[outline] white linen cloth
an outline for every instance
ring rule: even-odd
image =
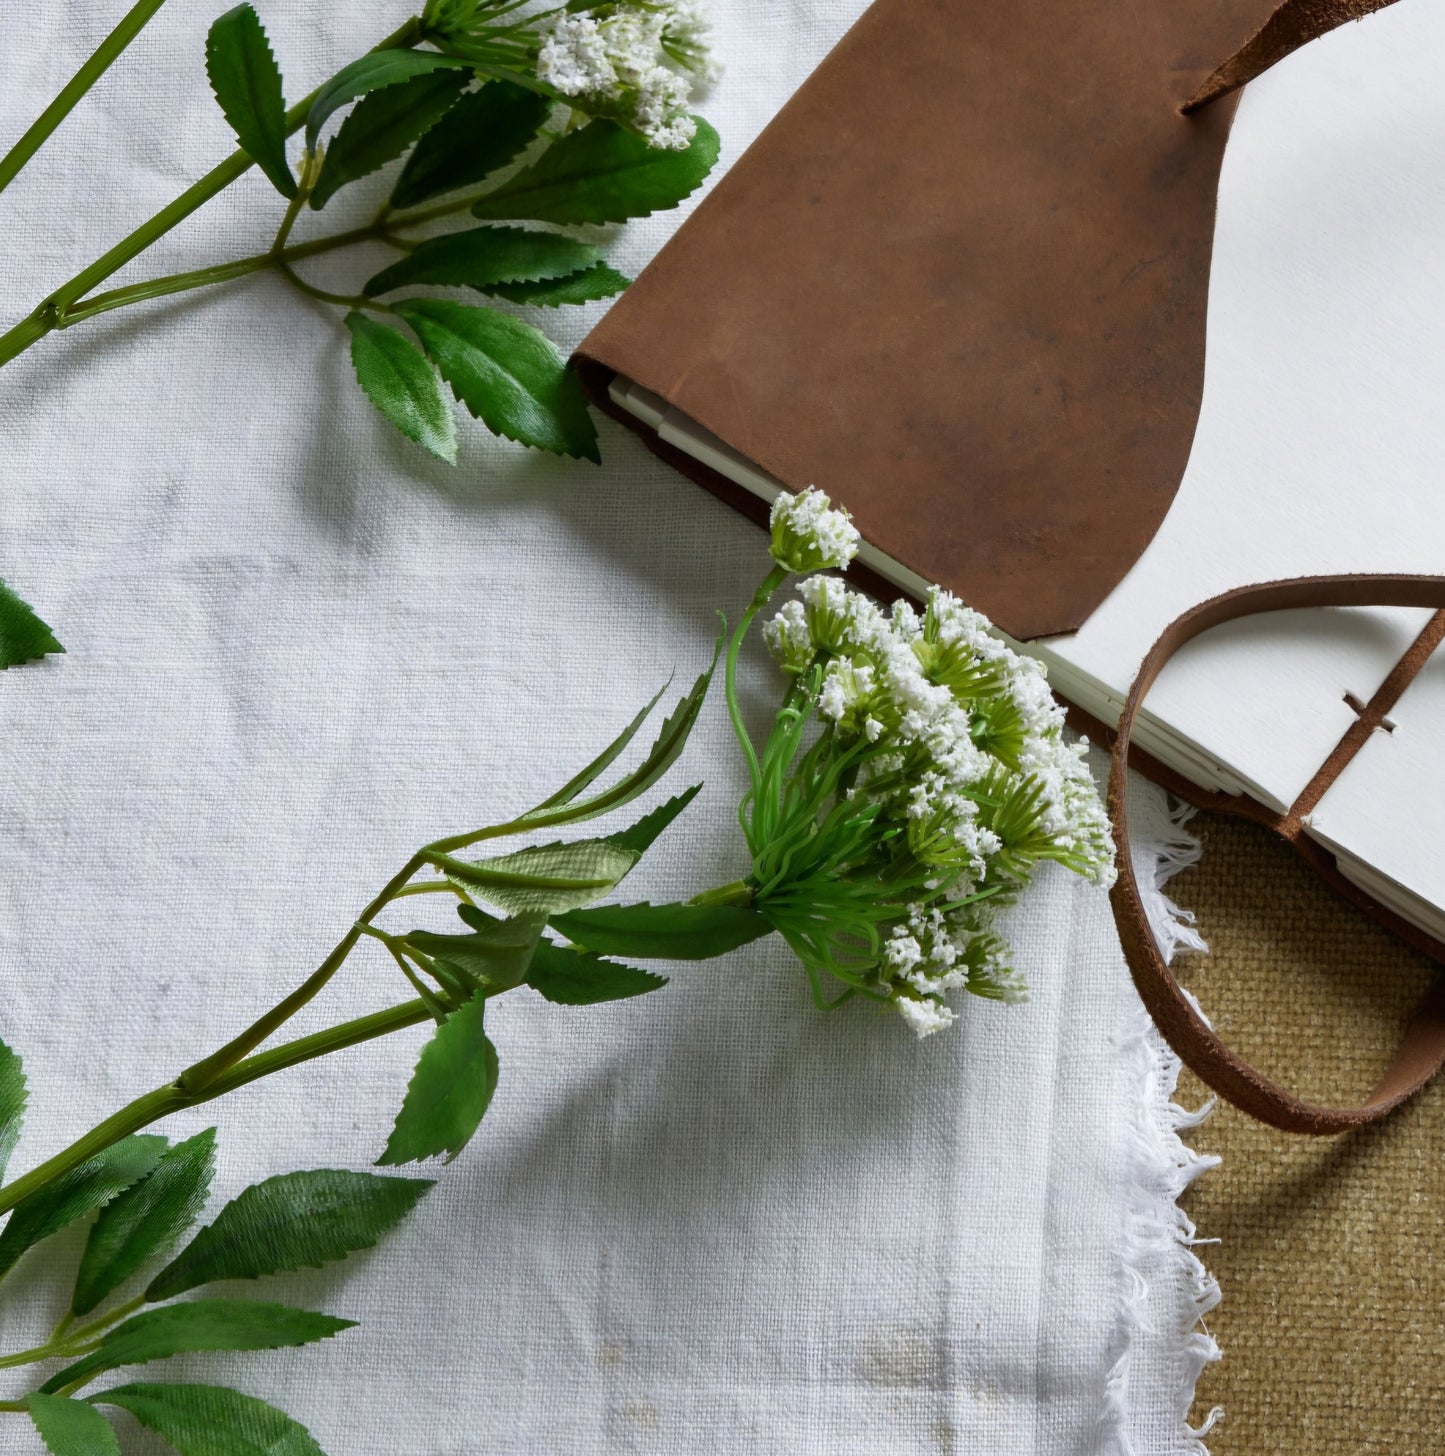
[[[686,681],[710,656],[717,607],[735,615],[768,565],[760,533],[603,422],[604,467],[558,462],[497,441],[463,418],[460,468],[448,471],[395,435],[354,388],[339,313],[263,278],[119,313],[44,342],[0,376],[5,504],[0,570],[53,624],[70,653],[0,677],[0,1033],[26,1058],[34,1105],[12,1169],[28,1167],[251,1021],[317,963],[380,884],[425,840],[503,818],[551,789],[608,740],[673,668]],[[773,941],[676,974],[663,993],[610,1006],[569,1010],[518,992],[488,1012],[503,1078],[482,1132],[404,1227],[377,1251],[315,1275],[267,1282],[265,1293],[360,1319],[361,1327],[310,1351],[186,1358],[139,1377],[223,1382],[270,1398],[308,1425],[331,1456],[477,1456],[481,1453],[1171,1453],[1198,1450],[1183,1417],[1209,1341],[1193,1327],[1213,1295],[1173,1201],[1197,1164],[1174,1137],[1173,1066],[1146,1029],[1101,890],[1046,872],[1011,926],[1034,997],[1021,1008],[966,1003],[958,1029],[923,1043],[862,1005],[819,1015],[796,963]],[[167,200],[231,146],[202,74],[202,39],[219,1],[173,0],[3,200],[0,297],[8,321]],[[302,1166],[367,1167],[382,1146],[424,1033],[418,1029],[270,1080],[163,1125],[175,1137],[218,1121],[222,1155],[211,1210],[253,1180]],[[717,44],[730,72],[705,107],[734,159],[861,9],[858,0],[769,0],[722,10]],[[684,897],[746,868],[734,815],[744,776],[716,696],[668,790],[702,779],[706,790],[628,884],[628,898]],[[14,137],[120,12],[118,0],[37,7],[0,55],[0,136]],[[293,99],[402,19],[392,5],[263,6]],[[260,251],[278,223],[279,199],[254,173],[117,282]],[[393,966],[364,948],[296,1029],[311,1029],[406,997]],[[21,1266],[0,1320],[4,1349],[40,1339],[68,1295],[39,1256]],[[619,233],[613,261],[635,272],[678,221],[673,213]],[[743,676],[754,723],[765,723],[780,683],[755,643]],[[1182,841],[1157,794],[1141,785],[1147,857]],[[366,215],[376,189],[302,222],[302,235]],[[0,1450],[39,1450],[22,1417],[3,1416]],[[579,339],[595,310],[545,313],[564,343]],[[314,279],[359,280],[374,260],[310,264]],[[121,1417],[134,1451],[161,1449]],[[400,925],[438,912],[410,901]]]

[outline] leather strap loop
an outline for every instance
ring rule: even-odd
[[[1348,21],[1359,19],[1394,2],[1390,0],[1284,0],[1260,28],[1232,55],[1211,74],[1180,109],[1188,114],[1238,89],[1299,47]]]
[[[1396,698],[1439,639],[1439,625],[1445,621],[1445,576],[1356,575],[1302,578],[1239,588],[1206,601],[1172,622],[1145,657],[1123,709],[1113,747],[1108,797],[1109,813],[1118,852],[1118,880],[1109,894],[1126,959],[1138,991],[1160,1031],[1182,1060],[1215,1092],[1257,1119],[1286,1131],[1316,1135],[1337,1133],[1381,1118],[1420,1089],[1445,1062],[1445,976],[1439,977],[1414,1014],[1396,1057],[1368,1099],[1358,1107],[1323,1107],[1305,1102],[1274,1083],[1227,1046],[1175,980],[1161,956],[1146,916],[1132,865],[1127,819],[1127,770],[1133,725],[1144,698],[1171,655],[1187,642],[1215,625],[1256,613],[1316,606],[1391,606],[1435,608],[1436,616],[1388,681]],[[1336,774],[1348,758],[1339,750],[1329,759]],[[1316,800],[1321,792],[1318,775],[1311,786]],[[1371,706],[1385,712],[1378,693]]]

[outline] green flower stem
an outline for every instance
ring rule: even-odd
[[[391,229],[401,226],[412,227],[467,210],[485,194],[485,190],[455,200],[360,227],[306,242],[232,261],[156,278],[91,296],[71,307],[53,309],[47,316],[41,309],[0,338],[0,366],[53,330],[62,330],[105,312],[181,292],[222,284],[366,241],[379,241],[406,253],[415,249],[417,242],[397,236]]]
[[[0,193],[8,186],[80,101],[131,43],[160,8],[165,0],[137,0],[133,6],[20,138],[0,160]]]
[[[404,887],[393,894],[392,900],[418,895],[446,892],[455,895],[459,898],[465,898],[457,887],[450,881],[439,880],[418,882]]]
[[[57,327],[59,318],[86,295],[238,179],[255,164],[247,153],[239,149],[160,211],[49,296],[30,315],[0,337],[0,367]],[[420,21],[414,17],[374,47],[373,51],[414,47],[421,39]],[[288,135],[301,127],[320,87],[285,113]]]
[[[64,329],[101,313],[168,295],[228,282],[371,239],[391,243],[400,249],[407,246],[375,227],[364,227],[283,248],[279,253],[271,252],[149,280],[95,295],[76,306],[59,313],[52,324],[53,328]]]
[[[725,663],[725,694],[730,717],[734,731],[748,763],[753,793],[757,792],[760,784],[761,774],[758,758],[743,721],[736,689],[736,671],[741,645],[757,613],[764,607],[790,574],[787,567],[775,565],[753,595],[730,640]]]
[[[383,313],[393,313],[391,307],[363,295],[344,295],[320,288],[307,282],[287,263],[283,262],[277,265],[281,276],[300,292],[319,301],[355,310],[366,310]]]
[[[110,1116],[69,1147],[0,1190],[0,1214],[10,1211],[24,1198],[133,1133],[177,1111],[200,1105],[256,1080],[307,1061],[401,1030],[429,1019],[427,1007],[418,999],[364,1016],[242,1060],[224,1070],[198,1090],[187,1090],[174,1081],[151,1091]]]
[[[240,1034],[214,1053],[184,1071],[175,1084],[178,1090],[188,1093],[204,1089],[223,1072],[238,1062],[308,1004],[326,985],[358,942],[366,925],[389,903],[394,894],[408,883],[422,866],[426,851],[420,851],[409,860],[377,895],[317,969],[294,991]]]
[[[309,189],[303,186],[298,188],[294,197],[290,200],[269,252],[273,256],[282,253],[296,221],[309,195]]]
[[[430,974],[434,974],[434,968],[429,960],[407,945],[404,937],[394,935],[372,925],[362,925],[362,932],[381,942],[389,952],[407,980],[426,1004],[434,1019],[440,1023],[451,1009],[442,1003],[417,975],[408,959],[408,955],[415,958],[416,964]]]
[[[407,980],[417,992],[433,1019],[439,1024],[443,1021],[448,1013],[448,1009],[421,980],[405,957],[392,940],[388,939],[386,943],[389,952]]]
[[[54,1358],[73,1358],[89,1352],[99,1341],[86,1346],[78,1346],[67,1340],[50,1342],[0,1358],[0,1369],[19,1368]]]
[[[68,1322],[63,1320],[46,1344],[0,1358],[0,1369],[16,1368],[54,1358],[73,1358],[87,1353],[98,1345],[105,1331],[142,1307],[146,1302],[145,1295],[139,1295],[101,1318],[67,1332]]]
[[[739,879],[729,884],[717,887],[693,897],[688,903],[694,906],[711,906],[715,905],[736,906],[751,908],[754,900],[754,888],[747,880]]]

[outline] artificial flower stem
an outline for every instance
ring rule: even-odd
[[[177,293],[217,285],[366,241],[379,241],[400,251],[413,251],[418,242],[396,236],[390,229],[399,226],[415,226],[467,210],[490,189],[485,189],[454,200],[366,226],[319,238],[244,258],[148,280],[91,296],[70,307],[55,310],[46,318],[39,310],[0,338],[0,366],[53,330],[62,330],[109,311]],[[5,343],[13,338],[14,346],[5,354]]]
[[[159,212],[50,295],[28,316],[0,337],[0,368],[58,326],[58,318],[90,292],[247,172],[255,164],[246,152],[238,150],[191,186]],[[414,47],[421,38],[420,22],[415,16],[372,49],[376,51]],[[285,113],[288,136],[304,123],[320,87]]]
[[[269,252],[229,262],[149,280],[95,295],[60,313],[51,326],[61,330],[101,313],[164,296],[227,282],[361,242],[375,240],[389,243],[401,250],[411,246],[372,226],[355,229],[283,248],[280,252]]]
[[[740,879],[730,883],[701,893],[686,903],[695,906],[738,906],[751,908],[754,898],[754,888],[748,881]]]
[[[406,948],[404,938],[395,936],[374,926],[364,925],[360,927],[365,934],[372,936],[384,945],[408,981],[426,1005],[433,1018],[439,1023],[444,1020],[449,1011],[420,979],[412,968],[403,952]]]
[[[317,969],[295,990],[220,1049],[185,1070],[175,1082],[176,1089],[186,1094],[202,1092],[223,1072],[241,1060],[302,1009],[322,990],[355,946],[363,931],[358,923],[352,927]]]
[[[8,186],[80,101],[131,43],[161,7],[165,0],[137,0],[132,7],[115,27],[102,41],[40,115],[0,160],[0,193]]]
[[[0,1369],[20,1368],[54,1358],[70,1358],[87,1353],[89,1348],[94,1348],[94,1344],[87,1346],[78,1346],[69,1341],[49,1341],[42,1345],[6,1356],[0,1357]]]
[[[729,643],[725,664],[725,694],[732,726],[749,766],[750,780],[754,794],[758,791],[761,775],[757,754],[743,722],[736,689],[737,663],[742,643],[757,613],[764,607],[790,574],[788,568],[776,563],[758,588],[742,615]]]
[[[43,1345],[0,1358],[0,1369],[16,1368],[54,1358],[72,1358],[87,1353],[98,1345],[105,1331],[142,1307],[146,1302],[145,1296],[141,1295],[111,1311],[108,1315],[66,1333],[64,1320],[54,1335]]]
[[[221,1073],[245,1057],[305,1006],[323,989],[355,946],[365,927],[390,901],[394,893],[409,882],[423,863],[423,853],[412,857],[373,900],[318,968],[295,990],[236,1037],[212,1054],[184,1071],[175,1085],[184,1092],[201,1091]]]
[[[349,1021],[248,1058],[227,1068],[199,1090],[188,1091],[173,1081],[127,1104],[58,1154],[0,1190],[0,1215],[11,1210],[23,1199],[133,1133],[177,1111],[200,1105],[267,1075],[429,1020],[428,1008],[418,999]]]
[[[319,301],[355,310],[365,310],[384,313],[392,313],[390,306],[362,295],[342,295],[307,283],[288,263],[282,262],[277,266],[281,276],[300,292]]]
[[[296,194],[289,202],[269,252],[272,258],[282,254],[295,223],[310,193],[310,189],[303,186],[298,188]]]

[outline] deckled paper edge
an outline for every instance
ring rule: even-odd
[[[1218,1156],[1198,1154],[1184,1142],[1179,1133],[1202,1122],[1214,1108],[1212,1099],[1192,1113],[1172,1101],[1182,1065],[1140,1005],[1121,1036],[1127,1104],[1122,1138],[1120,1251],[1122,1282],[1119,1327],[1114,1358],[1107,1376],[1096,1451],[1099,1456],[1209,1456],[1202,1439],[1223,1413],[1216,1407],[1197,1429],[1187,1422],[1199,1376],[1222,1353],[1203,1321],[1220,1300],[1220,1288],[1193,1249],[1201,1240],[1177,1201],[1197,1176],[1220,1162]],[[1180,950],[1208,951],[1189,913],[1163,893],[1173,875],[1199,860],[1202,844],[1188,826],[1194,810],[1156,790],[1136,795],[1135,870],[1146,912],[1166,962]],[[1173,1427],[1167,1444],[1142,1453],[1133,1438],[1136,1421],[1130,1377],[1140,1347],[1147,1337],[1159,1341],[1164,1359],[1173,1365]],[[1175,1297],[1166,1301],[1163,1312],[1175,1322],[1171,1328],[1157,1328],[1151,1297],[1161,1282],[1171,1285]]]

